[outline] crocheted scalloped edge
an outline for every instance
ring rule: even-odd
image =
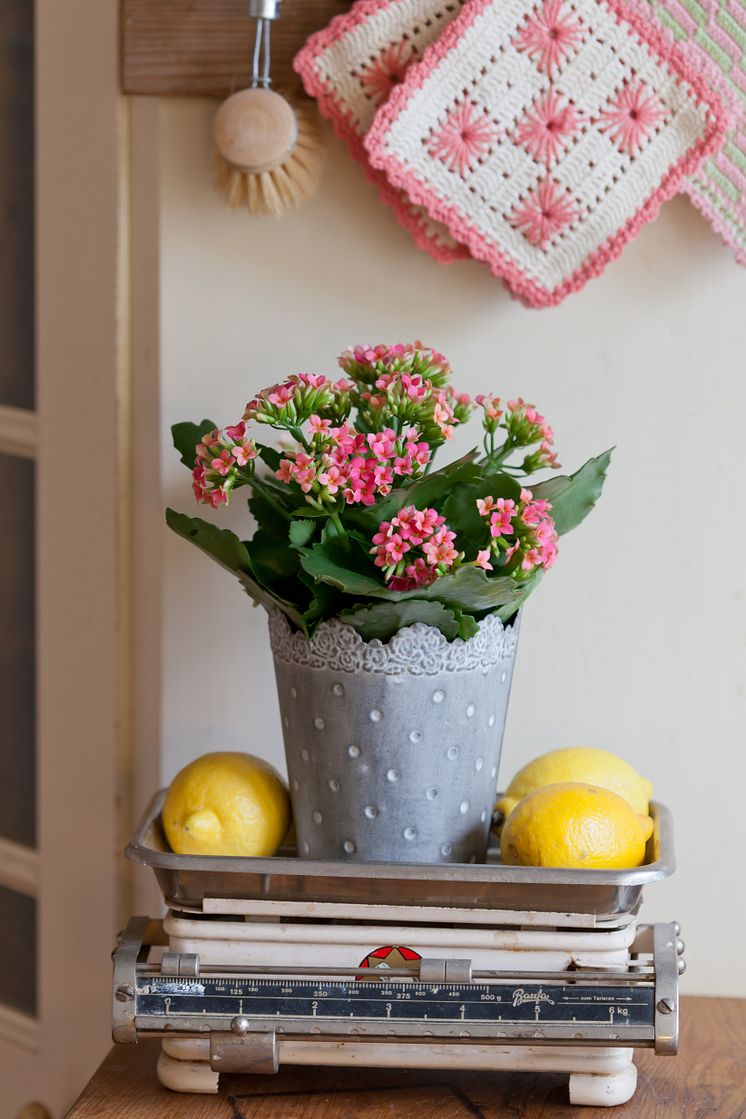
[[[312,640],[292,629],[286,616],[277,608],[269,612],[269,627],[272,652],[276,660],[314,668],[353,673],[365,672],[382,675],[432,675],[485,669],[513,659],[518,637],[518,621],[507,627],[496,616],[488,616],[479,623],[479,632],[467,641],[457,638],[451,642],[436,628],[419,622],[402,628],[385,644],[377,638],[366,642],[353,627],[335,618],[321,623]]]
[[[385,135],[406,105],[411,93],[422,86],[429,75],[456,45],[477,18],[495,0],[472,0],[458,17],[446,27],[437,41],[426,49],[421,60],[411,65],[403,81],[378,110],[364,141],[371,163],[385,172],[392,183],[406,191],[413,200],[426,207],[431,216],[446,225],[456,239],[468,246],[473,256],[489,265],[492,272],[506,283],[511,293],[528,306],[536,308],[556,305],[573,292],[580,290],[588,280],[601,274],[608,264],[619,257],[626,243],[635,238],[645,224],[655,219],[662,204],[676,193],[686,176],[692,173],[706,156],[717,150],[725,137],[727,118],[720,100],[712,94],[703,78],[687,61],[682,52],[645,19],[639,10],[622,0],[601,0],[617,19],[630,25],[641,41],[652,49],[694,91],[696,102],[707,110],[708,118],[703,135],[665,174],[661,182],[631,219],[592,254],[570,277],[551,290],[529,277],[512,258],[494,246],[485,246],[481,232],[454,206],[448,204],[396,157],[384,152]]]
[[[439,263],[450,263],[456,260],[469,259],[470,253],[466,245],[449,246],[441,243],[434,237],[420,217],[409,209],[399,190],[392,185],[385,173],[374,168],[369,160],[364,144],[353,123],[350,111],[344,106],[331,85],[317,73],[315,66],[316,59],[346,33],[365,21],[369,17],[397,0],[357,0],[349,12],[341,13],[334,17],[326,28],[312,34],[293,60],[293,67],[300,77],[307,94],[316,99],[320,113],[329,120],[337,137],[346,144],[351,155],[361,166],[367,179],[377,187],[382,201],[393,210],[400,225],[410,233],[418,247],[426,252]]]

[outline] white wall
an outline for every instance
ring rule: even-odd
[[[161,111],[162,476],[164,501],[194,513],[188,476],[169,447],[168,425],[180,419],[235,421],[255,389],[295,371],[334,372],[336,355],[350,342],[423,339],[448,354],[464,391],[490,390],[535,400],[554,426],[562,462],[572,469],[613,443],[617,448],[603,503],[577,532],[562,541],[560,561],[526,608],[500,781],[536,754],[560,745],[593,744],[616,750],[647,774],[675,815],[679,869],[673,879],[650,890],[645,909],[648,919],[680,919],[688,946],[687,993],[746,994],[742,930],[746,921],[743,881],[746,677],[746,524],[743,513],[746,406],[746,275],[684,197],[675,200],[604,275],[555,310],[529,311],[510,299],[484,267],[471,263],[440,267],[416,249],[340,146],[332,146],[323,190],[304,210],[275,224],[228,211],[211,187],[207,134],[212,105],[196,102],[164,102]],[[279,726],[265,621],[223,571],[163,529],[163,778],[203,751],[243,747],[282,764]],[[240,522],[241,502],[221,523]]]

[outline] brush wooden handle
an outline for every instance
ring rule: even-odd
[[[284,98],[270,89],[254,88],[236,92],[220,106],[213,121],[213,139],[220,155],[232,166],[246,173],[259,174],[271,171],[283,161],[295,144],[297,137],[297,122],[292,109]]]

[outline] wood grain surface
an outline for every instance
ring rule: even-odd
[[[248,0],[121,0],[121,75],[123,92],[131,94],[223,97],[248,84],[254,27],[248,16]],[[298,80],[292,69],[292,59],[311,33],[327,25],[334,15],[350,7],[350,0],[282,0],[280,17],[272,27],[272,79],[276,88],[296,87]]]
[[[451,1072],[284,1068],[274,1077],[224,1077],[217,1096],[179,1096],[160,1087],[155,1075],[158,1041],[145,1041],[134,1047],[115,1047],[70,1112],[68,1119],[247,1119],[460,1119],[740,1119],[746,1119],[746,1000],[691,998],[682,1000],[682,1048],[677,1058],[657,1057],[649,1050],[638,1052],[638,1090],[630,1103],[614,1109],[571,1107],[567,1101],[567,1077],[560,1074]]]

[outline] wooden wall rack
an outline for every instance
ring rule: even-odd
[[[253,31],[246,0],[121,0],[121,58],[122,88],[125,93],[164,96],[206,96],[223,97],[247,84]],[[282,0],[281,16],[272,29],[272,75],[275,88],[295,86],[298,80],[292,69],[292,59],[311,33],[327,25],[333,15],[350,8],[350,0]]]

